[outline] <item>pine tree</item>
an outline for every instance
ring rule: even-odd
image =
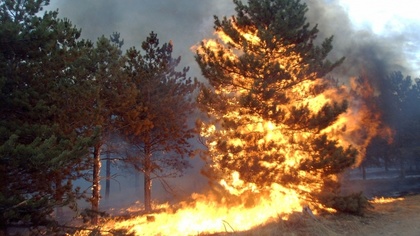
[[[193,149],[188,140],[194,136],[194,129],[188,125],[189,117],[194,110],[194,102],[192,94],[199,84],[187,76],[188,68],[183,68],[181,72],[176,70],[181,58],[172,58],[173,43],[166,43],[160,46],[159,41],[156,34],[152,32],[142,44],[143,53],[133,48],[129,49],[126,54],[128,59],[126,69],[132,81],[136,86],[138,92],[134,104],[118,116],[121,127],[128,143],[133,147],[127,160],[138,171],[144,173],[144,199],[146,212],[151,212],[151,188],[153,179],[163,180],[167,177],[174,177],[182,173],[189,165],[185,158],[192,155]]]
[[[128,79],[125,72],[123,71],[125,60],[121,50],[122,43],[119,39],[119,34],[115,33],[109,39],[103,36],[98,39],[95,46],[88,48],[83,52],[84,56],[75,67],[71,69],[75,75],[74,82],[65,93],[71,93],[74,97],[68,98],[67,105],[63,104],[67,109],[70,105],[73,109],[71,113],[62,118],[62,122],[72,124],[70,128],[79,130],[79,135],[90,137],[94,135],[95,139],[92,148],[92,158],[90,162],[92,173],[91,177],[87,178],[92,184],[91,208],[88,212],[94,224],[98,223],[100,195],[100,179],[101,159],[103,146],[109,142],[112,136],[117,132],[116,128],[115,117],[126,104],[133,101],[135,92],[133,84]]]
[[[201,110],[208,114],[208,120],[198,123],[208,149],[203,158],[209,163],[204,173],[216,182],[222,183],[239,194],[255,189],[262,193],[275,183],[300,191],[308,200],[330,205],[331,196],[327,199],[323,197],[324,193],[338,194],[339,185],[335,175],[354,164],[357,152],[353,147],[344,145],[327,128],[337,120],[340,114],[346,111],[348,104],[345,100],[332,101],[325,98],[322,93],[330,89],[339,90],[333,80],[324,78],[328,72],[340,65],[344,58],[332,63],[327,57],[332,48],[333,37],[327,38],[317,46],[317,26],[311,27],[306,21],[307,5],[297,0],[250,0],[245,4],[238,0],[234,0],[236,16],[221,19],[215,16],[215,28],[219,40],[204,40],[197,49],[196,60],[210,86],[203,88],[198,98]]]
[[[67,74],[75,59],[74,55],[78,53],[88,45],[83,41],[78,41],[80,30],[74,28],[68,20],[57,19],[57,12],[45,12],[43,16],[36,15],[49,1],[37,0],[39,1],[3,1],[0,5],[0,71],[0,177],[1,181],[0,192],[0,226],[2,230],[13,224],[27,224],[33,227],[42,226],[51,226],[55,221],[51,214],[55,207],[69,205],[74,207],[76,198],[80,197],[78,189],[73,187],[72,182],[87,168],[85,161],[92,138],[80,136],[73,129],[67,129],[60,119],[67,110],[62,110],[60,106],[63,100],[60,91],[65,90],[66,85],[73,76]]]
[[[420,100],[419,79],[414,79],[409,76],[405,76],[400,72],[393,72],[381,81],[379,100],[381,108],[384,113],[384,120],[387,125],[392,128],[394,134],[392,142],[385,143],[380,149],[388,149],[389,159],[394,159],[399,165],[401,173],[400,174],[403,179],[405,176],[405,167],[409,159],[410,154],[415,155],[418,149],[418,136],[419,120],[420,114],[417,108]]]

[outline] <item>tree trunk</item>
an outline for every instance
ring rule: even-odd
[[[144,197],[145,211],[146,213],[150,213],[152,209],[151,202],[151,191],[152,183],[151,176],[152,168],[150,148],[146,145],[145,151],[144,170]]]
[[[93,211],[92,224],[96,225],[98,222],[99,203],[100,197],[100,170],[101,166],[100,157],[100,150],[101,146],[102,145],[98,144],[94,146],[94,152],[93,171],[93,175],[92,196],[91,204],[92,204],[91,210]]]
[[[107,152],[106,167],[106,178],[105,195],[105,199],[107,199],[109,198],[110,190],[110,185],[111,171],[111,167],[110,152]]]
[[[399,155],[400,163],[400,178],[405,178],[406,175],[405,170],[405,164],[404,159],[402,155]]]
[[[362,174],[363,180],[366,180],[366,168],[364,164],[363,163],[361,167],[362,169]]]
[[[385,171],[388,172],[389,170],[389,158],[390,157],[386,156],[384,161]]]
[[[56,206],[56,219],[60,221],[63,216],[62,201],[62,197],[61,188],[62,188],[61,184],[61,180],[57,179],[55,181],[55,185],[56,191],[54,196],[55,198],[56,203],[54,204],[58,204]]]
[[[134,174],[134,180],[136,181],[134,181],[136,192],[140,193],[141,191],[141,187],[140,180],[141,174],[140,176],[139,172],[136,171]]]

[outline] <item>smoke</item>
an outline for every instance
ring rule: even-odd
[[[108,36],[117,31],[124,40],[123,50],[134,46],[138,49],[152,30],[157,34],[161,44],[172,41],[174,45],[173,57],[181,56],[181,64],[179,70],[186,65],[190,67],[189,76],[201,78],[199,69],[196,65],[193,52],[189,48],[204,39],[213,36],[213,15],[221,16],[234,14],[234,6],[232,1],[222,0],[203,1],[181,0],[177,1],[157,0],[104,0],[96,1],[74,0],[52,0],[46,10],[58,10],[60,18],[67,18],[78,28],[82,29],[81,37],[94,41],[102,35]],[[155,181],[153,185],[153,198],[162,201],[178,200],[183,197],[189,196],[191,192],[199,191],[207,185],[207,180],[198,173],[204,164],[198,157],[191,160],[193,168],[186,171],[183,177],[168,180],[176,194],[175,197],[161,188],[159,182]],[[136,176],[124,169],[113,168],[111,172],[119,175],[117,180],[111,182],[111,193],[109,202],[104,201],[101,205],[127,205],[138,200],[142,201],[142,176]],[[103,169],[100,174],[104,176],[105,170]],[[85,186],[86,183],[79,183]]]
[[[68,19],[77,27],[82,29],[82,37],[94,41],[102,35],[108,36],[115,32],[119,32],[125,43],[124,48],[134,47],[138,48],[152,30],[157,34],[162,43],[172,41],[174,45],[174,56],[182,56],[181,65],[190,67],[190,76],[203,79],[194,58],[194,53],[190,51],[191,46],[195,45],[205,38],[213,38],[213,14],[221,17],[235,15],[234,6],[231,0],[215,0],[207,1],[179,0],[175,1],[159,0],[126,0],[122,1],[114,0],[88,1],[82,0],[52,0],[47,10],[54,10],[59,9],[59,17]],[[308,21],[313,26],[317,24],[320,31],[318,35],[321,40],[334,34],[334,48],[330,56],[331,60],[337,60],[345,55],[346,59],[342,65],[334,71],[332,75],[340,79],[346,80],[350,77],[360,76],[362,72],[370,78],[376,86],[392,71],[401,71],[405,74],[416,76],[416,55],[417,47],[413,42],[418,36],[416,24],[410,24],[410,27],[405,27],[403,32],[380,35],[368,28],[357,28],[352,22],[346,9],[340,5],[340,0],[306,0],[309,10],[307,14]],[[191,161],[195,169],[187,171],[184,177],[174,183],[186,194],[202,187],[205,183],[204,178],[198,177],[202,162],[197,158]]]
[[[234,11],[234,7],[232,1],[222,0],[203,1],[181,0],[177,1],[155,0],[126,0],[122,1],[114,0],[88,1],[80,0],[52,0],[47,10],[59,10],[59,16],[68,18],[77,27],[82,29],[82,37],[94,41],[99,37],[103,35],[108,36],[115,32],[119,32],[124,40],[124,49],[135,46],[138,49],[151,31],[156,32],[161,43],[172,41],[174,45],[174,56],[182,56],[181,62],[182,66],[191,66],[190,75],[194,77],[199,77],[200,73],[194,59],[194,54],[190,50],[191,46],[198,43],[204,38],[212,37],[213,31],[213,15],[232,15]]]
[[[313,1],[306,1],[309,8],[307,16],[312,25],[317,24],[320,31],[318,39],[323,39],[332,35],[335,37],[333,41],[334,47],[331,56],[331,60],[338,59],[344,56],[346,59],[342,65],[334,71],[333,76],[340,78],[356,77],[361,75],[368,76],[375,87],[377,87],[381,80],[387,76],[390,72],[396,71],[400,71],[406,74],[411,74],[416,73],[414,68],[412,62],[408,60],[408,56],[414,59],[413,55],[407,55],[406,50],[413,46],[413,33],[411,27],[409,31],[396,33],[390,28],[388,33],[378,34],[368,25],[364,27],[359,27],[353,24],[346,9],[339,4],[340,0],[320,1]]]
[[[181,0],[174,2],[170,2],[163,0],[127,0],[123,1],[111,0],[92,1],[74,0],[70,1],[62,0],[53,0],[47,9],[59,9],[60,16],[68,18],[78,27],[82,29],[82,37],[94,40],[102,35],[108,36],[115,32],[119,32],[125,41],[125,48],[134,46],[138,48],[152,30],[157,33],[162,43],[172,40],[174,44],[174,56],[182,55],[182,66],[190,66],[192,77],[201,77],[190,48],[205,38],[213,37],[213,14],[220,17],[234,15],[234,4],[229,0],[196,1],[188,0]],[[368,74],[373,80],[378,80],[393,71],[401,71],[405,74],[416,76],[416,66],[420,66],[416,54],[417,48],[416,43],[420,26],[414,22],[409,22],[404,26],[399,25],[397,31],[395,22],[386,24],[381,35],[374,33],[375,27],[357,27],[352,22],[344,0],[305,0],[309,9],[307,17],[312,26],[318,25],[319,32],[318,39],[323,39],[334,34],[334,48],[331,54],[331,60],[338,59],[345,55],[346,59],[343,65],[334,71],[334,76],[341,77],[359,76],[361,71]],[[371,14],[375,14],[373,7]]]

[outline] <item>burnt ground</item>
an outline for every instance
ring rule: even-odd
[[[385,171],[382,169],[373,169],[366,169],[366,179],[362,179],[362,172],[358,169],[350,171],[343,179],[342,184],[342,193],[344,194],[358,192],[363,192],[365,196],[369,198],[380,197],[398,197],[410,195],[420,194],[420,171],[406,171],[404,179],[401,176],[401,171],[396,169]]]

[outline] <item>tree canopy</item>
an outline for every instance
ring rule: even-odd
[[[365,161],[365,165],[381,165],[383,162],[387,171],[392,164],[400,168],[401,172],[401,177],[405,176],[405,169],[407,164],[411,168],[416,167],[417,170],[420,165],[420,161],[417,159],[419,148],[418,142],[420,123],[419,124],[420,113],[418,108],[420,100],[419,79],[414,79],[409,76],[404,76],[400,71],[396,71],[381,79],[381,83],[379,87],[378,105],[382,111],[384,123],[393,131],[392,139],[387,141],[379,139],[370,145],[372,152]]]
[[[0,231],[16,225],[47,229],[58,226],[57,218],[52,213],[56,207],[68,206],[76,210],[77,200],[82,198],[92,203],[93,223],[97,222],[99,209],[101,153],[104,144],[127,141],[130,155],[135,150],[136,168],[144,172],[151,185],[151,179],[180,175],[189,166],[187,158],[193,154],[193,147],[188,143],[195,133],[190,121],[190,116],[195,108],[194,91],[199,83],[187,76],[188,68],[176,71],[181,59],[172,57],[173,43],[160,44],[156,34],[152,33],[142,45],[143,53],[134,47],[123,53],[121,49],[122,41],[117,33],[108,38],[102,36],[94,43],[80,38],[81,30],[74,27],[70,21],[58,18],[57,11],[46,12],[39,16],[42,7],[50,1],[36,1],[3,1],[0,5],[0,152]],[[92,183],[92,189],[82,190],[72,184],[81,178]],[[148,204],[150,208],[151,196],[148,190]]]
[[[156,34],[152,32],[142,44],[142,51],[132,48],[127,51],[127,59],[126,70],[131,80],[136,86],[138,93],[132,106],[120,116],[124,134],[128,142],[134,146],[134,151],[127,160],[139,171],[144,172],[145,180],[144,192],[146,210],[151,211],[151,189],[152,179],[157,178],[173,177],[181,174],[189,165],[185,157],[191,157],[194,149],[188,141],[195,136],[195,132],[191,124],[190,116],[195,110],[195,102],[192,95],[198,87],[198,82],[187,77],[188,68],[184,68],[180,71],[176,70],[181,58],[172,58],[173,46],[171,42],[160,45]]]
[[[295,189],[303,189],[297,186],[309,185],[311,189],[306,195],[308,199],[321,202],[328,205],[327,201],[318,195],[325,193],[338,194],[338,183],[335,175],[354,164],[357,154],[356,149],[341,142],[336,134],[342,131],[330,128],[349,107],[345,99],[330,99],[323,94],[331,90],[340,93],[340,89],[333,80],[325,78],[325,75],[341,63],[344,59],[332,62],[327,59],[329,53],[332,49],[332,37],[325,39],[318,47],[315,43],[318,31],[317,26],[311,27],[306,21],[307,6],[299,1],[293,0],[250,0],[245,4],[238,0],[234,0],[236,12],[236,16],[220,18],[215,16],[215,28],[219,40],[204,40],[197,50],[196,59],[210,86],[203,88],[198,98],[201,109],[209,115],[209,122],[203,121],[199,126],[208,149],[204,156],[209,165],[204,172],[214,180],[225,184],[236,193],[242,193],[254,189],[261,191],[267,190],[275,183]],[[238,177],[245,184],[237,185]]]
[[[68,112],[59,106],[65,98],[60,93],[73,78],[69,70],[77,61],[75,56],[85,47],[89,47],[89,43],[83,40],[79,41],[80,31],[74,27],[68,20],[57,19],[57,12],[45,12],[43,16],[36,15],[48,1],[3,1],[0,5],[0,66],[1,70],[0,79],[0,165],[1,170],[0,205],[2,213],[0,217],[2,228],[17,223],[22,223],[32,225],[48,225],[55,221],[50,215],[55,206],[73,205],[80,194],[72,185],[73,180],[80,177],[81,172],[87,168],[85,158],[94,137],[79,136],[74,129],[66,129],[58,114],[62,111]]]

